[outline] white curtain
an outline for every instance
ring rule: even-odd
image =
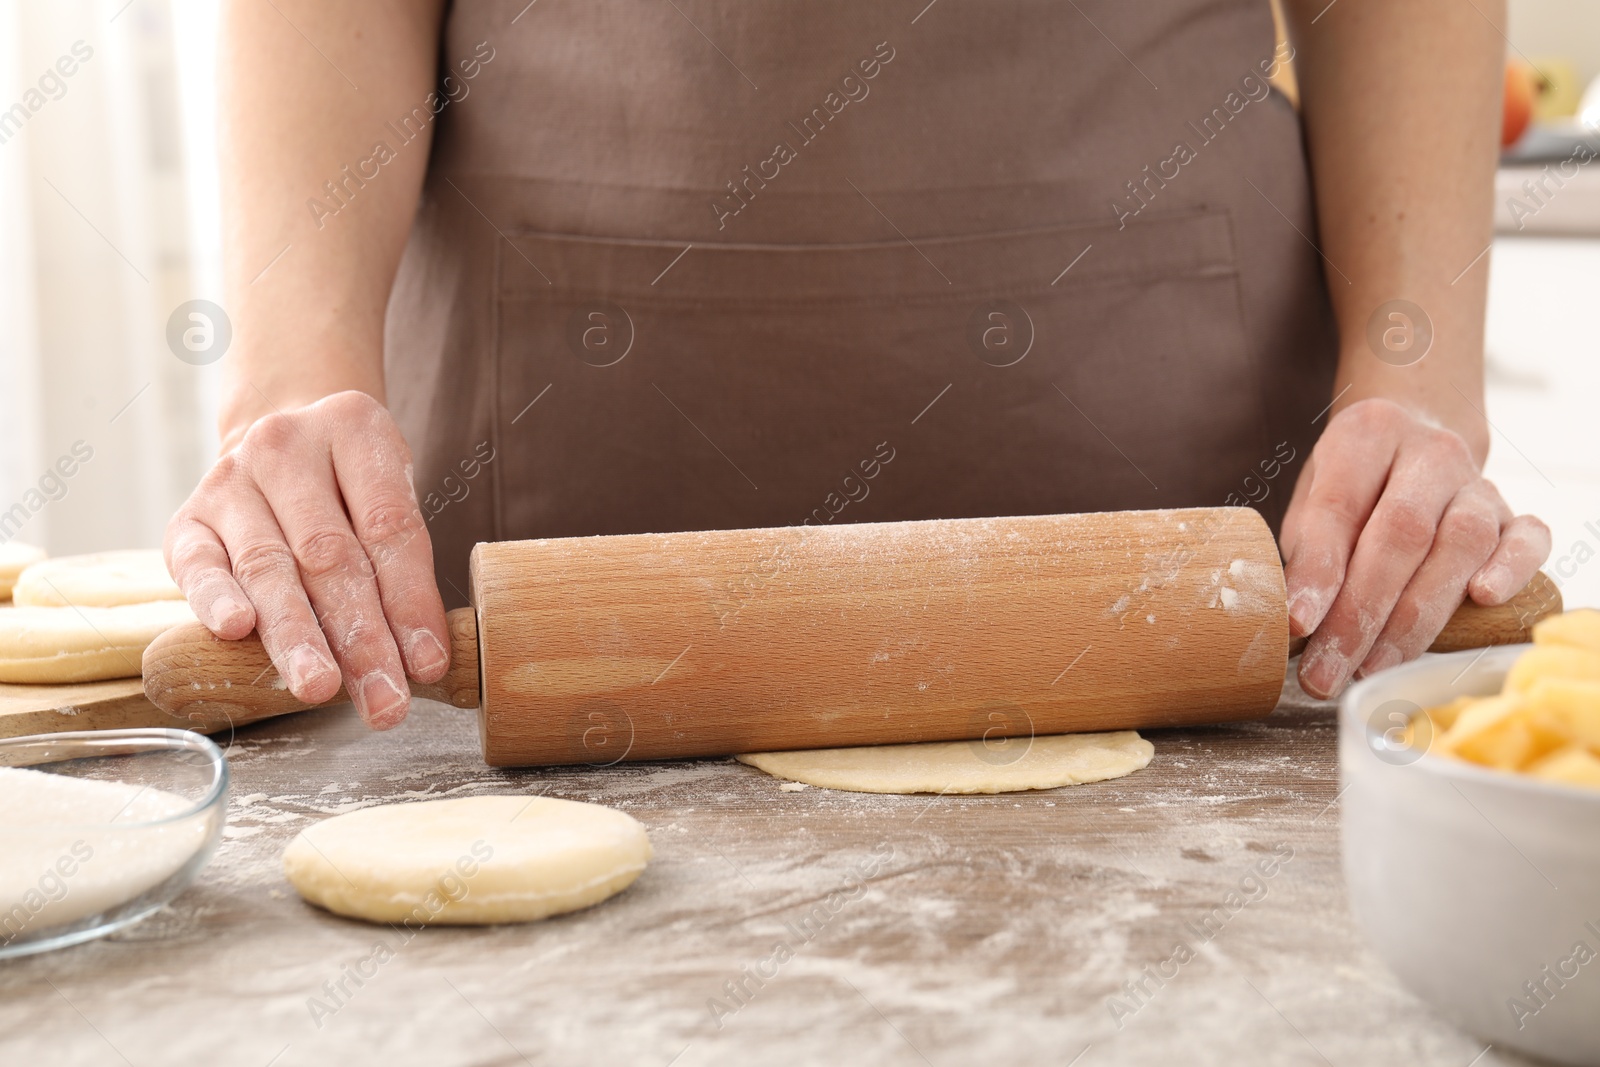
[[[0,537],[44,545],[54,554],[159,544],[163,527],[213,456],[217,365],[197,367],[176,358],[166,343],[167,320],[177,306],[196,297],[221,302],[218,266],[211,73],[214,68],[215,3],[149,0],[0,0],[0,463]]]

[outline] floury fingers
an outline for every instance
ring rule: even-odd
[[[886,40],[877,45],[872,56],[861,60],[841,78],[837,89],[830,90],[818,104],[796,122],[792,120],[786,124],[795,137],[777,143],[769,156],[754,165],[746,164],[735,178],[727,182],[728,195],[713,199],[708,203],[721,231],[729,218],[739,215],[765,186],[782,174],[782,168],[799,158],[799,150],[814,141],[852,102],[861,103],[871,92],[869,84],[898,53]]]

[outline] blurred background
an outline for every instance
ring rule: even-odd
[[[169,321],[180,305],[195,298],[222,302],[216,151],[215,45],[219,0],[0,0],[0,399],[0,538],[41,544],[54,554],[160,544],[163,527],[214,457],[218,365],[195,366],[175,358],[167,343]],[[1511,0],[1507,55],[1508,147],[1496,195],[1497,239],[1486,260],[1490,271],[1488,415],[1495,432],[1489,472],[1514,507],[1544,517],[1556,535],[1550,570],[1572,606],[1600,603],[1600,446],[1596,443],[1600,369],[1593,308],[1600,292],[1600,161],[1589,163],[1600,151],[1600,110],[1600,59],[1600,4],[1592,0]]]
[[[167,320],[178,304],[196,297],[222,301],[217,200],[214,67],[218,0],[0,0],[0,398],[0,537],[44,545],[54,554],[105,548],[159,545],[163,527],[214,457],[217,366],[194,367],[175,358],[165,341]],[[47,475],[77,445],[76,470],[69,479]],[[28,514],[17,530],[17,503]]]

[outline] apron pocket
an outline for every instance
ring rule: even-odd
[[[497,244],[495,351],[497,466],[505,538],[1218,504],[1271,452],[1260,385],[1243,328],[1235,250],[1226,212],[1204,211],[1136,222],[854,244],[790,245],[682,244],[520,232]]]

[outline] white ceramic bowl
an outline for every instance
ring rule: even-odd
[[[1497,693],[1508,669],[1527,644],[1476,651],[1426,657],[1359,682],[1342,697],[1339,719],[1344,867],[1352,910],[1379,955],[1412,991],[1460,1026],[1489,1042],[1569,1064],[1600,1064],[1600,791],[1546,783],[1403,747],[1401,729],[1408,716],[1462,694]]]

